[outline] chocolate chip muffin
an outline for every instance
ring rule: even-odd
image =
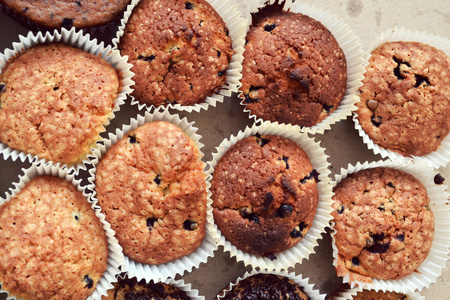
[[[338,107],[345,94],[347,78],[347,67],[345,55],[336,40],[327,28],[318,21],[299,13],[283,11],[275,6],[269,6],[253,16],[253,23],[246,37],[246,41],[243,64],[241,94],[243,102],[253,115],[264,120],[310,127],[320,122]]]
[[[354,279],[371,283],[371,277],[383,280],[403,278],[416,270],[426,258],[430,250],[434,233],[434,216],[429,206],[430,202],[426,189],[422,183],[410,174],[396,169],[383,167],[364,170],[351,174],[340,182],[335,188],[332,217],[334,218],[336,234],[334,238],[338,251],[337,264],[336,269],[339,276],[350,274],[350,280]]]
[[[199,151],[193,141],[176,125],[162,121],[153,121],[145,124],[129,132],[106,152],[97,167],[95,182],[98,201],[117,236],[119,243],[123,248],[124,254],[137,262],[149,264],[160,264],[180,258],[193,252],[201,243],[205,234],[206,214],[206,176],[204,172],[204,166],[199,157]]]
[[[139,299],[157,300],[161,299],[170,300],[190,300],[191,298],[182,290],[175,286],[161,282],[157,283],[151,282],[147,283],[143,280],[139,281],[134,277],[130,279],[125,277],[126,278],[119,278],[118,282],[114,283],[114,288],[108,291],[107,296],[102,296],[102,300],[116,300]]]
[[[34,178],[25,185],[18,194],[0,207],[0,282],[4,290],[17,297],[28,299],[63,299],[69,296],[73,299],[85,299],[95,291],[98,282],[107,268],[108,254],[108,247],[106,235],[101,222],[83,195],[69,182],[61,178],[45,175],[41,175]]]
[[[266,256],[288,249],[299,242],[311,227],[318,204],[318,192],[316,183],[318,179],[318,174],[314,169],[306,153],[293,141],[277,135],[257,135],[241,139],[223,155],[216,165],[211,183],[214,219],[223,236],[232,244],[244,252]]]
[[[40,159],[72,165],[82,161],[100,136],[111,115],[120,86],[118,73],[109,63],[100,57],[69,45],[55,43],[35,46],[27,50],[7,63],[0,75],[0,141],[10,147],[33,155],[37,155]]]
[[[68,0],[46,1],[24,0],[0,0],[0,2],[4,4],[18,14],[25,17],[43,27],[56,29],[63,27],[70,27],[83,28],[100,26],[112,21],[118,17],[119,15],[132,0],[100,0],[94,1],[82,0],[66,1]]]
[[[230,300],[258,299],[277,300],[281,299],[286,300],[307,300],[311,299],[304,291],[303,287],[302,287],[289,278],[280,275],[268,274],[255,274],[244,279],[238,282],[238,284],[232,287],[230,291],[226,291],[224,297],[217,297],[217,299]]]
[[[437,150],[442,141],[448,134],[450,130],[450,79],[448,75],[450,68],[450,58],[442,51],[423,43],[396,41],[384,43],[372,51],[362,87],[360,89],[360,101],[357,105],[357,118],[362,128],[374,143],[386,149],[399,153],[404,156],[422,156]]]
[[[206,97],[219,90],[225,82],[228,67],[232,54],[231,39],[228,35],[228,29],[220,16],[206,0],[177,0],[155,1],[143,0],[134,9],[126,25],[118,46],[123,56],[127,55],[133,67],[135,85],[133,95],[141,103],[158,106],[171,104],[192,105],[206,101]]]

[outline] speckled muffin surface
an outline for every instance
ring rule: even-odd
[[[36,46],[27,50],[7,64],[0,75],[0,141],[10,147],[51,161],[71,164],[75,164],[85,158],[91,147],[99,138],[99,133],[103,131],[114,106],[114,102],[117,98],[119,86],[119,78],[115,69],[102,58],[65,44],[48,44]]]
[[[122,247],[125,255],[140,263],[159,264],[171,261],[192,253],[201,243],[205,234],[206,214],[206,176],[204,172],[204,165],[199,158],[199,151],[192,140],[176,125],[162,121],[153,121],[145,124],[128,133],[108,150],[102,158],[97,168],[95,183],[98,200]]]
[[[231,147],[221,158],[216,165],[211,183],[214,219],[223,236],[232,244],[242,251],[254,254],[269,256],[292,247],[299,242],[311,227],[318,204],[318,192],[316,183],[318,174],[313,167],[306,153],[294,142],[284,137],[273,135],[261,135],[257,134],[243,139]]]
[[[239,281],[231,290],[226,292],[224,296],[216,299],[233,300],[259,299],[264,300],[307,300],[311,299],[304,291],[303,287],[302,287],[289,278],[283,276],[271,274],[256,274]]]
[[[107,268],[108,252],[107,238],[100,221],[86,199],[71,183],[56,177],[43,175],[34,178],[14,197],[0,207],[0,281],[3,288],[13,295],[28,299],[85,299],[95,290],[98,282]]]
[[[339,277],[349,273],[351,278],[362,281],[370,282],[372,278],[385,280],[390,279],[398,279],[408,275],[415,271],[426,258],[430,250],[434,234],[434,216],[429,207],[430,202],[426,189],[421,182],[411,175],[396,169],[381,167],[359,171],[345,178],[334,188],[333,205],[334,210],[332,214],[335,224],[334,228],[337,232],[334,238],[338,251],[337,264],[336,268]]]
[[[206,101],[206,97],[219,90],[225,82],[227,69],[232,55],[231,39],[228,35],[228,29],[220,16],[206,0],[176,0],[154,1],[143,0],[134,9],[126,26],[118,47],[122,54],[129,56],[129,62],[133,64],[134,79],[135,83],[133,95],[142,103],[158,106],[171,104],[192,105]]]
[[[360,92],[361,101],[357,103],[358,120],[362,128],[374,142],[382,147],[406,156],[414,155],[419,156],[425,155],[437,150],[442,141],[448,134],[450,130],[450,58],[442,51],[423,43],[398,41],[384,43],[372,52]]]
[[[0,0],[0,2],[13,10],[17,13],[42,26],[49,28],[73,27],[80,28],[93,27],[103,25],[114,20],[125,8],[132,0],[98,0],[94,1],[84,0],[66,0],[46,1],[24,0]]]
[[[281,11],[268,13],[263,10],[254,16],[253,23],[247,35],[244,55],[242,85],[240,89],[244,98],[244,102],[252,114],[264,120],[310,127],[320,122],[338,107],[345,94],[347,77],[347,67],[345,55],[334,37],[327,28],[317,21],[305,15],[298,13]]]
[[[135,277],[131,278],[119,278],[118,282],[114,283],[114,288],[108,291],[108,296],[102,296],[102,300],[123,300],[136,299],[159,300],[190,300],[191,298],[182,290],[176,286],[160,282],[161,283],[154,283],[153,281],[146,283],[144,279],[138,282]]]

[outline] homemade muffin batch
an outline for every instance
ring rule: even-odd
[[[367,54],[350,27],[328,12],[290,0],[254,7],[250,25],[232,2],[214,0],[126,1],[58,1],[53,7],[36,1],[4,1],[0,4],[3,12],[33,30],[0,57],[0,151],[5,159],[29,161],[32,165],[0,202],[0,290],[10,296],[41,299],[204,299],[180,278],[208,261],[220,247],[251,271],[226,286],[217,287],[217,299],[252,299],[263,295],[269,299],[326,299],[312,283],[290,271],[311,255],[323,235],[331,232],[333,264],[346,289],[359,289],[357,295],[342,288],[327,297],[363,297],[363,293],[385,293],[386,299],[414,297],[441,275],[450,250],[448,192],[435,171],[450,162],[450,96],[448,40],[411,33],[402,28],[381,35]],[[349,165],[332,179],[326,150],[315,139],[347,116],[353,116],[354,124],[367,147],[386,160]],[[235,135],[219,137],[223,140],[212,154],[212,160],[205,164],[202,137],[188,117],[221,102],[235,100],[252,124]],[[86,31],[117,33],[112,47],[99,44]],[[126,122],[114,122],[122,107],[137,107],[137,115],[125,115]]]

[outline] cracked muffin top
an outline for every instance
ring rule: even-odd
[[[216,298],[217,299],[229,300],[252,299],[277,300],[281,299],[298,300],[310,300],[311,298],[304,292],[304,288],[289,278],[280,275],[270,274],[255,274],[244,279],[238,282],[230,291],[226,291],[224,297]]]
[[[404,156],[422,156],[437,150],[442,141],[448,134],[450,130],[450,58],[442,51],[423,43],[413,42],[395,41],[382,44],[372,52],[360,92],[360,100],[357,104],[357,117],[362,128],[374,142],[382,147],[398,153]]]
[[[149,264],[159,264],[171,261],[192,253],[201,243],[205,235],[206,213],[206,176],[204,172],[204,165],[199,158],[199,151],[193,141],[176,125],[162,121],[154,121],[145,124],[128,133],[105,153],[97,167],[95,183],[98,201],[116,235],[125,255],[138,262]]]
[[[17,13],[42,26],[55,29],[63,27],[70,27],[83,28],[100,26],[112,21],[120,14],[132,0],[98,0],[94,1],[84,0],[66,0],[46,1],[24,0],[0,0],[0,2],[6,5]]]
[[[231,45],[231,39],[228,35],[228,29],[220,16],[206,0],[176,0],[154,1],[143,0],[134,9],[127,23],[118,47],[122,54],[128,56],[129,62],[133,65],[132,70],[135,74],[133,78],[135,82],[133,96],[142,103],[157,106],[172,104],[191,105],[205,101],[206,97],[219,90],[224,84],[226,80],[226,74],[233,51]]]
[[[120,88],[119,77],[115,69],[106,61],[100,57],[69,45],[55,43],[36,46],[27,50],[7,63],[0,75],[0,141],[10,147],[43,158],[49,161],[71,164],[75,164],[83,160],[90,149],[100,137],[111,113]]]
[[[261,135],[257,134],[243,139],[231,147],[221,158],[216,165],[211,183],[214,219],[223,236],[233,245],[245,252],[271,257],[276,253],[287,249],[298,243],[310,229],[316,212],[318,201],[318,192],[317,188],[318,174],[314,169],[306,153],[293,141],[283,137],[274,135]]]
[[[28,299],[85,299],[95,291],[98,282],[107,268],[108,252],[107,238],[102,224],[89,203],[80,191],[69,182],[63,179],[47,175],[41,175],[34,178],[25,185],[18,194],[0,207],[0,282],[4,290],[17,297]]]
[[[338,107],[345,94],[347,78],[347,67],[345,55],[334,37],[327,28],[318,21],[299,13],[281,11],[272,6],[268,6],[253,16],[253,23],[246,37],[241,85],[240,90],[247,108],[251,110],[251,113],[264,120],[310,127],[320,122]]]
[[[107,296],[102,296],[102,300],[133,300],[146,299],[153,300],[151,299],[178,300],[188,300],[192,299],[186,294],[187,293],[174,285],[163,283],[164,282],[155,283],[151,281],[147,284],[144,279],[137,281],[136,277],[130,278],[124,277],[126,278],[119,278],[117,282],[113,284],[113,288],[109,290]]]
[[[422,183],[410,174],[396,169],[380,167],[360,171],[345,177],[334,189],[333,216],[335,224],[334,228],[337,232],[334,237],[338,252],[336,269],[339,277],[350,273],[350,280],[354,279],[371,283],[371,277],[384,280],[401,278],[410,274],[416,270],[426,258],[430,250],[434,234],[434,216],[429,206],[430,202],[426,189]]]

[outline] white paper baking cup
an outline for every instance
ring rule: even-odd
[[[245,138],[254,135],[258,133],[262,135],[277,135],[282,136],[291,140],[298,144],[305,152],[308,156],[315,170],[319,173],[319,182],[316,184],[319,192],[319,198],[317,210],[311,227],[308,232],[299,243],[288,249],[274,254],[277,259],[271,260],[270,258],[259,255],[252,254],[242,251],[225,239],[218,227],[214,223],[212,235],[217,244],[223,246],[225,252],[229,252],[231,257],[236,257],[237,261],[242,261],[245,265],[249,265],[255,268],[278,271],[285,270],[296,265],[309,257],[309,255],[315,252],[314,248],[316,247],[331,219],[331,214],[332,210],[331,206],[333,193],[330,183],[330,172],[328,168],[329,164],[327,160],[328,157],[321,146],[311,138],[304,133],[300,133],[296,127],[286,124],[275,124],[267,121],[260,125],[254,124],[251,128],[247,127],[244,131],[240,131],[236,136],[232,136],[228,139],[223,140],[213,155],[212,160],[208,162],[208,182],[211,182],[214,173],[214,169],[220,159],[230,147]]]
[[[197,289],[193,289],[190,283],[187,283],[182,279],[167,278],[167,279],[160,281],[156,282],[159,283],[164,283],[176,287],[185,292],[187,296],[191,298],[193,300],[203,300],[206,298],[203,296],[199,295],[199,291]],[[124,278],[129,278],[125,272],[124,272],[117,277]],[[117,278],[116,278],[114,282],[117,282]],[[141,280],[136,280],[139,281]]]
[[[392,160],[415,161],[426,163],[428,165],[435,168],[444,167],[450,162],[450,134],[442,140],[440,147],[435,151],[427,155],[406,157],[398,153],[382,147],[372,141],[366,132],[362,128],[357,117],[357,112],[355,111],[353,118],[355,126],[367,147],[372,150],[375,154],[379,154],[384,158],[388,158]],[[450,40],[443,37],[429,34],[425,32],[414,31],[403,28],[394,27],[378,36],[378,38],[372,43],[368,52],[370,53],[383,43],[391,41],[414,41],[426,44],[443,51],[446,55],[450,57]],[[370,54],[366,55],[370,58]]]
[[[393,161],[383,161],[358,163],[354,166],[350,164],[346,169],[341,169],[341,174],[335,176],[335,181],[331,183],[333,187],[349,174],[355,173],[362,170],[378,167],[387,167],[401,170],[412,175],[424,185],[430,199],[430,208],[433,212],[435,225],[434,237],[430,251],[427,257],[422,264],[418,267],[416,271],[402,278],[393,280],[382,280],[373,278],[371,283],[364,282],[355,280],[350,282],[350,278],[349,273],[342,278],[345,283],[349,283],[352,288],[358,286],[364,289],[370,289],[408,293],[416,290],[421,291],[424,287],[428,288],[442,273],[450,254],[450,208],[448,205],[450,195],[445,184],[438,185],[434,183],[434,177],[438,172],[422,163],[415,162]],[[332,221],[332,232],[331,232],[333,252],[333,264],[336,268],[337,262],[338,251],[334,237],[337,233],[334,227],[334,222]]]
[[[69,174],[68,170],[52,165],[38,165],[34,163],[27,169],[23,169],[24,174],[19,177],[19,182],[13,183],[14,187],[9,189],[5,198],[0,198],[0,205],[17,196],[21,189],[36,176],[45,175],[49,175],[61,178],[73,184],[83,195],[89,203],[102,224],[107,238],[109,251],[107,268],[97,285],[95,291],[86,299],[91,300],[100,300],[102,295],[106,295],[107,290],[111,288],[116,276],[121,273],[120,267],[124,262],[124,257],[121,246],[119,245],[114,232],[111,228],[110,224],[105,220],[105,217],[97,203],[97,200],[92,198],[91,192],[86,187],[81,185],[81,180],[75,178],[75,174]],[[8,296],[8,300],[16,299],[16,296]],[[6,290],[0,289],[0,292],[5,292],[9,294]]]
[[[61,43],[68,44],[85,51],[101,57],[115,68],[119,75],[121,89],[118,93],[113,110],[108,117],[107,123],[102,126],[106,127],[120,109],[120,107],[131,92],[131,87],[134,83],[131,78],[134,74],[130,71],[131,67],[126,58],[121,56],[119,51],[111,49],[111,45],[105,47],[102,41],[99,45],[96,39],[91,40],[89,35],[75,29],[68,30],[63,28],[61,31],[46,32],[46,33],[39,32],[36,34],[29,32],[27,36],[18,35],[20,41],[12,44],[13,49],[5,49],[4,53],[0,54],[0,69],[3,69],[9,60],[32,47],[42,44],[53,43]],[[47,164],[55,164],[62,168],[66,168],[70,171],[74,170],[77,174],[80,169],[86,170],[86,166],[89,162],[88,156],[82,161],[74,165],[70,165],[65,163],[55,163],[31,154],[26,153],[9,147],[5,144],[0,142],[0,152],[5,159],[11,158],[14,161],[19,158],[23,163],[26,159],[30,162],[34,161],[38,163]],[[101,139],[99,134],[98,136],[99,140],[94,147],[95,148]]]
[[[169,278],[173,278],[179,274],[183,275],[186,271],[191,272],[193,268],[198,268],[201,263],[206,263],[208,257],[212,257],[214,252],[217,248],[212,237],[211,229],[213,222],[210,194],[210,184],[206,181],[207,197],[207,222],[205,228],[205,236],[201,244],[195,251],[188,255],[173,261],[162,264],[154,265],[140,263],[133,260],[126,256],[122,271],[126,271],[130,277],[136,277],[139,281],[144,278],[148,283],[151,279],[156,282],[163,281]],[[104,145],[100,145],[94,152],[95,157],[91,158],[93,168],[89,170],[90,175],[89,180],[89,189],[92,190],[95,198],[95,175],[97,166],[103,156],[109,148],[124,137],[127,133],[146,123],[154,121],[166,121],[176,125],[181,128],[186,135],[193,141],[199,150],[201,158],[203,154],[200,149],[204,146],[200,141],[201,136],[197,133],[197,128],[193,126],[194,122],[188,122],[187,118],[180,119],[179,115],[173,115],[169,113],[168,108],[158,108],[153,113],[145,112],[145,115],[139,115],[135,118],[131,119],[130,124],[122,126],[122,129],[117,128],[115,134],[109,133],[109,138],[104,140]]]
[[[325,299],[326,294],[320,294],[318,290],[314,289],[314,284],[309,283],[309,278],[303,278],[302,275],[296,275],[292,272],[288,273],[287,271],[282,271],[278,272],[272,271],[266,271],[268,270],[262,271],[253,270],[250,272],[246,272],[243,276],[238,278],[233,282],[229,283],[227,287],[217,295],[216,299],[221,299],[225,297],[227,292],[231,291],[233,287],[237,285],[241,281],[251,276],[258,274],[270,274],[282,276],[286,277],[293,281],[302,287],[303,287],[305,293],[313,300],[321,300]]]
[[[352,113],[356,108],[355,104],[358,100],[359,87],[362,86],[363,75],[368,62],[363,50],[363,46],[359,38],[350,27],[334,14],[311,5],[298,1],[286,0],[283,10],[303,14],[308,16],[322,23],[333,35],[342,49],[345,55],[347,63],[347,81],[345,94],[339,106],[322,121],[314,126],[308,127],[294,125],[302,132],[323,134],[325,130],[330,130],[332,125],[339,121],[343,120],[352,115]],[[239,90],[239,98],[242,99],[241,105],[245,106],[244,111],[249,113],[251,118],[253,118],[255,123],[263,123],[263,119],[253,114],[247,106],[241,92]],[[254,12],[268,4],[274,4],[276,0],[266,1],[262,7],[251,7],[250,2],[246,8],[248,12]]]
[[[206,0],[217,12],[221,17],[227,26],[232,42],[232,46],[234,53],[231,58],[226,74],[227,78],[225,83],[220,90],[207,97],[204,102],[191,105],[170,104],[164,107],[189,112],[195,111],[199,113],[202,109],[206,110],[211,106],[215,107],[218,102],[222,103],[225,97],[230,97],[233,92],[237,92],[240,85],[244,46],[245,44],[245,33],[248,25],[245,19],[241,17],[239,12],[234,4],[229,1],[217,0]],[[116,36],[112,41],[115,50],[117,49],[124,32],[127,23],[135,7],[142,0],[132,0],[125,13],[117,32]],[[144,109],[150,110],[155,106],[139,102],[132,94],[131,97],[131,104],[138,106],[139,110]]]
[[[333,296],[333,300],[352,300],[353,298],[358,292],[363,291],[363,289],[359,287],[354,287],[356,288],[351,288],[347,290],[343,291],[339,293],[334,297]],[[405,294],[409,297],[408,300],[425,300],[425,297],[421,295],[417,292],[406,292],[408,293],[403,293]]]

